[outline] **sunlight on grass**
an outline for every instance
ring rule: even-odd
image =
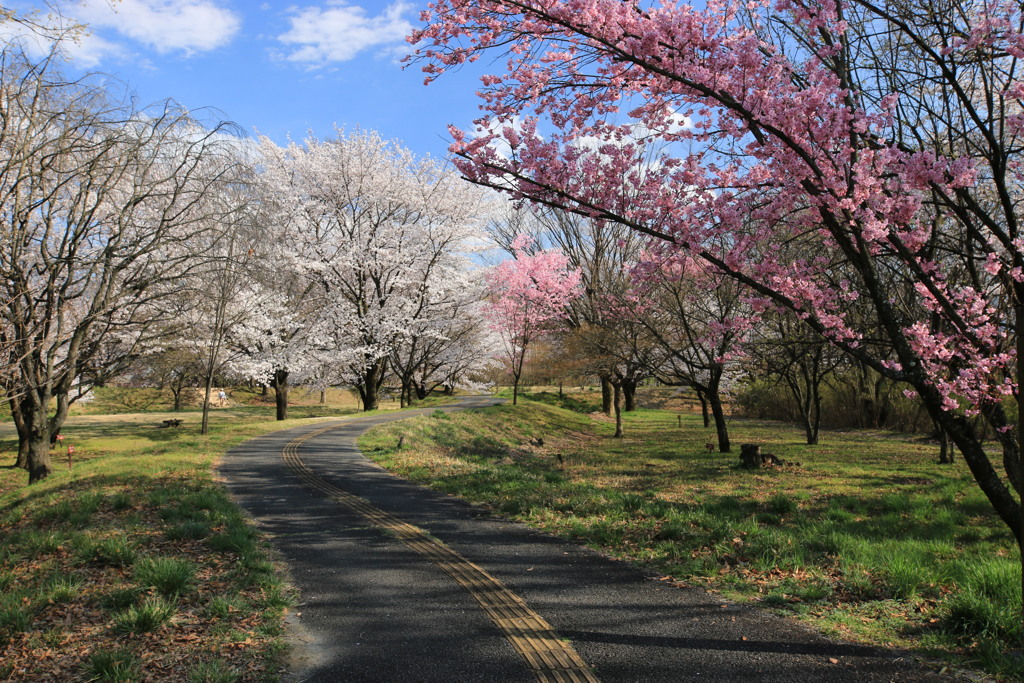
[[[988,506],[965,466],[938,466],[936,445],[886,432],[854,431],[823,434],[820,446],[807,446],[799,429],[778,423],[733,418],[729,426],[737,454],[709,454],[704,446],[710,436],[697,413],[646,409],[625,414],[625,439],[610,439],[614,426],[609,420],[557,407],[561,405],[597,407],[594,397],[558,398],[551,393],[548,405],[531,401],[437,419],[427,417],[376,427],[359,441],[365,453],[396,472],[539,527],[637,562],[681,582],[722,591],[731,597],[787,611],[842,637],[875,644],[913,648],[966,665],[976,658],[989,673],[1024,676],[1024,668],[1010,651],[1024,643],[1019,625],[1020,569],[1012,537]],[[751,472],[739,468],[738,443],[753,442],[794,465]],[[404,435],[402,451],[394,447]]]
[[[356,412],[354,402],[292,406],[290,421],[273,421],[273,407],[244,405],[212,411],[210,435],[198,435],[199,412],[100,415],[74,414],[61,433],[76,449],[70,472],[61,452],[55,452],[55,472],[42,482],[27,487],[24,470],[0,468],[0,584],[5,586],[0,604],[0,657],[7,668],[16,666],[30,679],[65,679],[79,665],[85,680],[272,680],[280,668],[284,614],[294,599],[268,554],[267,546],[213,478],[213,462],[230,447],[261,434]],[[173,635],[175,646],[127,655],[119,647],[120,639],[156,632]],[[230,645],[227,662],[214,657],[233,631],[249,634]],[[186,673],[168,664],[186,652],[192,669]],[[170,415],[186,420],[180,429],[161,426]],[[81,665],[75,664],[84,648],[96,653]],[[0,424],[0,434],[14,435],[9,422]],[[7,456],[13,461],[15,442],[7,442]],[[45,644],[46,657],[32,654]]]

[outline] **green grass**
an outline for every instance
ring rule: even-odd
[[[189,683],[234,683],[240,679],[239,673],[221,660],[211,660],[197,664],[189,673]]]
[[[146,558],[135,565],[134,570],[134,579],[139,585],[153,588],[164,597],[175,597],[188,591],[192,586],[195,579],[196,565],[192,562],[171,557],[162,556],[160,557]]]
[[[261,403],[256,395],[238,390],[234,407],[212,411],[210,435],[198,435],[198,411],[98,415],[103,399],[78,410],[62,431],[66,443],[75,444],[76,454],[71,471],[57,458],[53,475],[29,487],[23,471],[10,468],[0,470],[0,672],[17,670],[26,680],[65,679],[68,671],[77,671],[82,680],[139,681],[226,680],[275,680],[285,648],[282,638],[284,614],[294,599],[263,542],[213,477],[213,462],[230,447],[259,434],[308,423],[309,418],[355,412],[350,395],[340,404],[291,406],[291,421],[275,422],[272,404]],[[12,423],[0,421],[0,449],[12,463],[17,447]],[[210,651],[230,642],[230,666],[211,662]],[[174,416],[186,419],[181,429],[163,429],[161,420]],[[131,658],[119,649],[125,638],[137,638]],[[193,662],[188,671],[172,664],[178,660]],[[82,652],[95,653],[83,662]],[[247,633],[239,640],[229,633]]]
[[[708,454],[703,446],[714,432],[705,429],[698,414],[674,412],[647,409],[625,414],[625,439],[611,439],[614,423],[560,407],[574,402],[547,393],[547,404],[530,401],[436,419],[425,417],[375,428],[359,441],[365,453],[396,472],[533,525],[641,564],[685,583],[720,591],[732,598],[786,611],[844,639],[909,648],[999,675],[1024,676],[1024,666],[1012,651],[1024,645],[1019,619],[1021,601],[1019,556],[1009,533],[993,513],[965,467],[936,465],[937,446],[890,433],[862,431],[823,434],[820,446],[806,446],[799,429],[778,423],[731,419],[730,428],[736,454]],[[738,467],[739,443],[759,443],[782,459],[802,465],[751,472]],[[594,396],[575,398],[584,411],[597,405]],[[393,447],[404,435],[405,448]]]
[[[156,597],[146,598],[140,605],[134,605],[114,614],[112,620],[111,628],[114,633],[120,635],[132,635],[151,632],[168,623],[177,611],[175,604],[167,599]]]
[[[105,649],[97,651],[90,656],[86,672],[90,681],[101,681],[107,683],[131,683],[141,679],[141,663],[137,655],[127,648],[119,648],[117,649]]]

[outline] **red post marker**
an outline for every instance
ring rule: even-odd
[[[72,455],[74,452],[74,446],[69,444],[67,448],[68,459],[68,463],[69,471],[71,471],[72,467]]]

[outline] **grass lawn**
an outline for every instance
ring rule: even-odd
[[[232,392],[231,407],[212,410],[210,435],[199,436],[200,413],[195,409],[176,413],[156,411],[141,413],[105,414],[125,404],[125,391],[98,392],[97,401],[78,410],[63,429],[64,443],[76,447],[71,472],[63,448],[54,463],[57,471],[41,483],[28,487],[26,472],[10,467],[0,469],[0,680],[47,681],[201,681],[216,682],[276,680],[284,662],[283,622],[292,597],[267,547],[214,479],[213,462],[227,449],[253,436],[308,422],[309,418],[357,411],[349,393],[332,393],[326,406],[317,405],[318,397],[295,392],[290,421],[275,422],[272,404],[241,390]],[[12,424],[0,424],[0,461],[13,463],[16,449]],[[185,419],[180,429],[159,426],[171,416]]]
[[[731,598],[785,611],[840,639],[911,649],[928,658],[1006,678],[1024,677],[1020,620],[1021,590],[1019,557],[1008,530],[998,521],[964,464],[937,465],[937,445],[887,432],[857,431],[823,433],[820,446],[806,446],[800,429],[779,423],[732,419],[730,426],[735,454],[709,454],[704,446],[714,435],[692,411],[642,409],[625,415],[625,439],[611,439],[614,424],[604,417],[548,405],[563,402],[585,411],[593,404],[575,397],[564,402],[549,394],[542,399],[468,413],[431,415],[375,428],[360,441],[364,451],[395,472],[490,507],[500,513],[646,566],[663,581],[716,590]],[[738,467],[739,443],[754,442],[793,465],[751,472]],[[393,448],[403,434],[404,448]]]

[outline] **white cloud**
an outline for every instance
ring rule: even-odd
[[[180,51],[188,55],[217,48],[227,44],[240,29],[241,22],[238,15],[210,0],[122,0],[112,4],[104,0],[85,0],[76,11],[77,18],[88,24],[94,32],[110,29],[162,53]],[[83,45],[99,40],[98,45],[113,48],[111,41],[95,36],[84,40]],[[95,47],[85,52],[102,55]]]
[[[399,2],[387,6],[380,15],[369,17],[363,7],[349,4],[341,0],[333,0],[324,7],[308,7],[294,10],[294,14],[290,19],[290,29],[278,37],[279,41],[294,48],[285,56],[290,61],[305,63],[315,67],[350,60],[363,50],[374,47],[392,47],[402,43],[413,27],[402,15],[411,9],[411,5]]]

